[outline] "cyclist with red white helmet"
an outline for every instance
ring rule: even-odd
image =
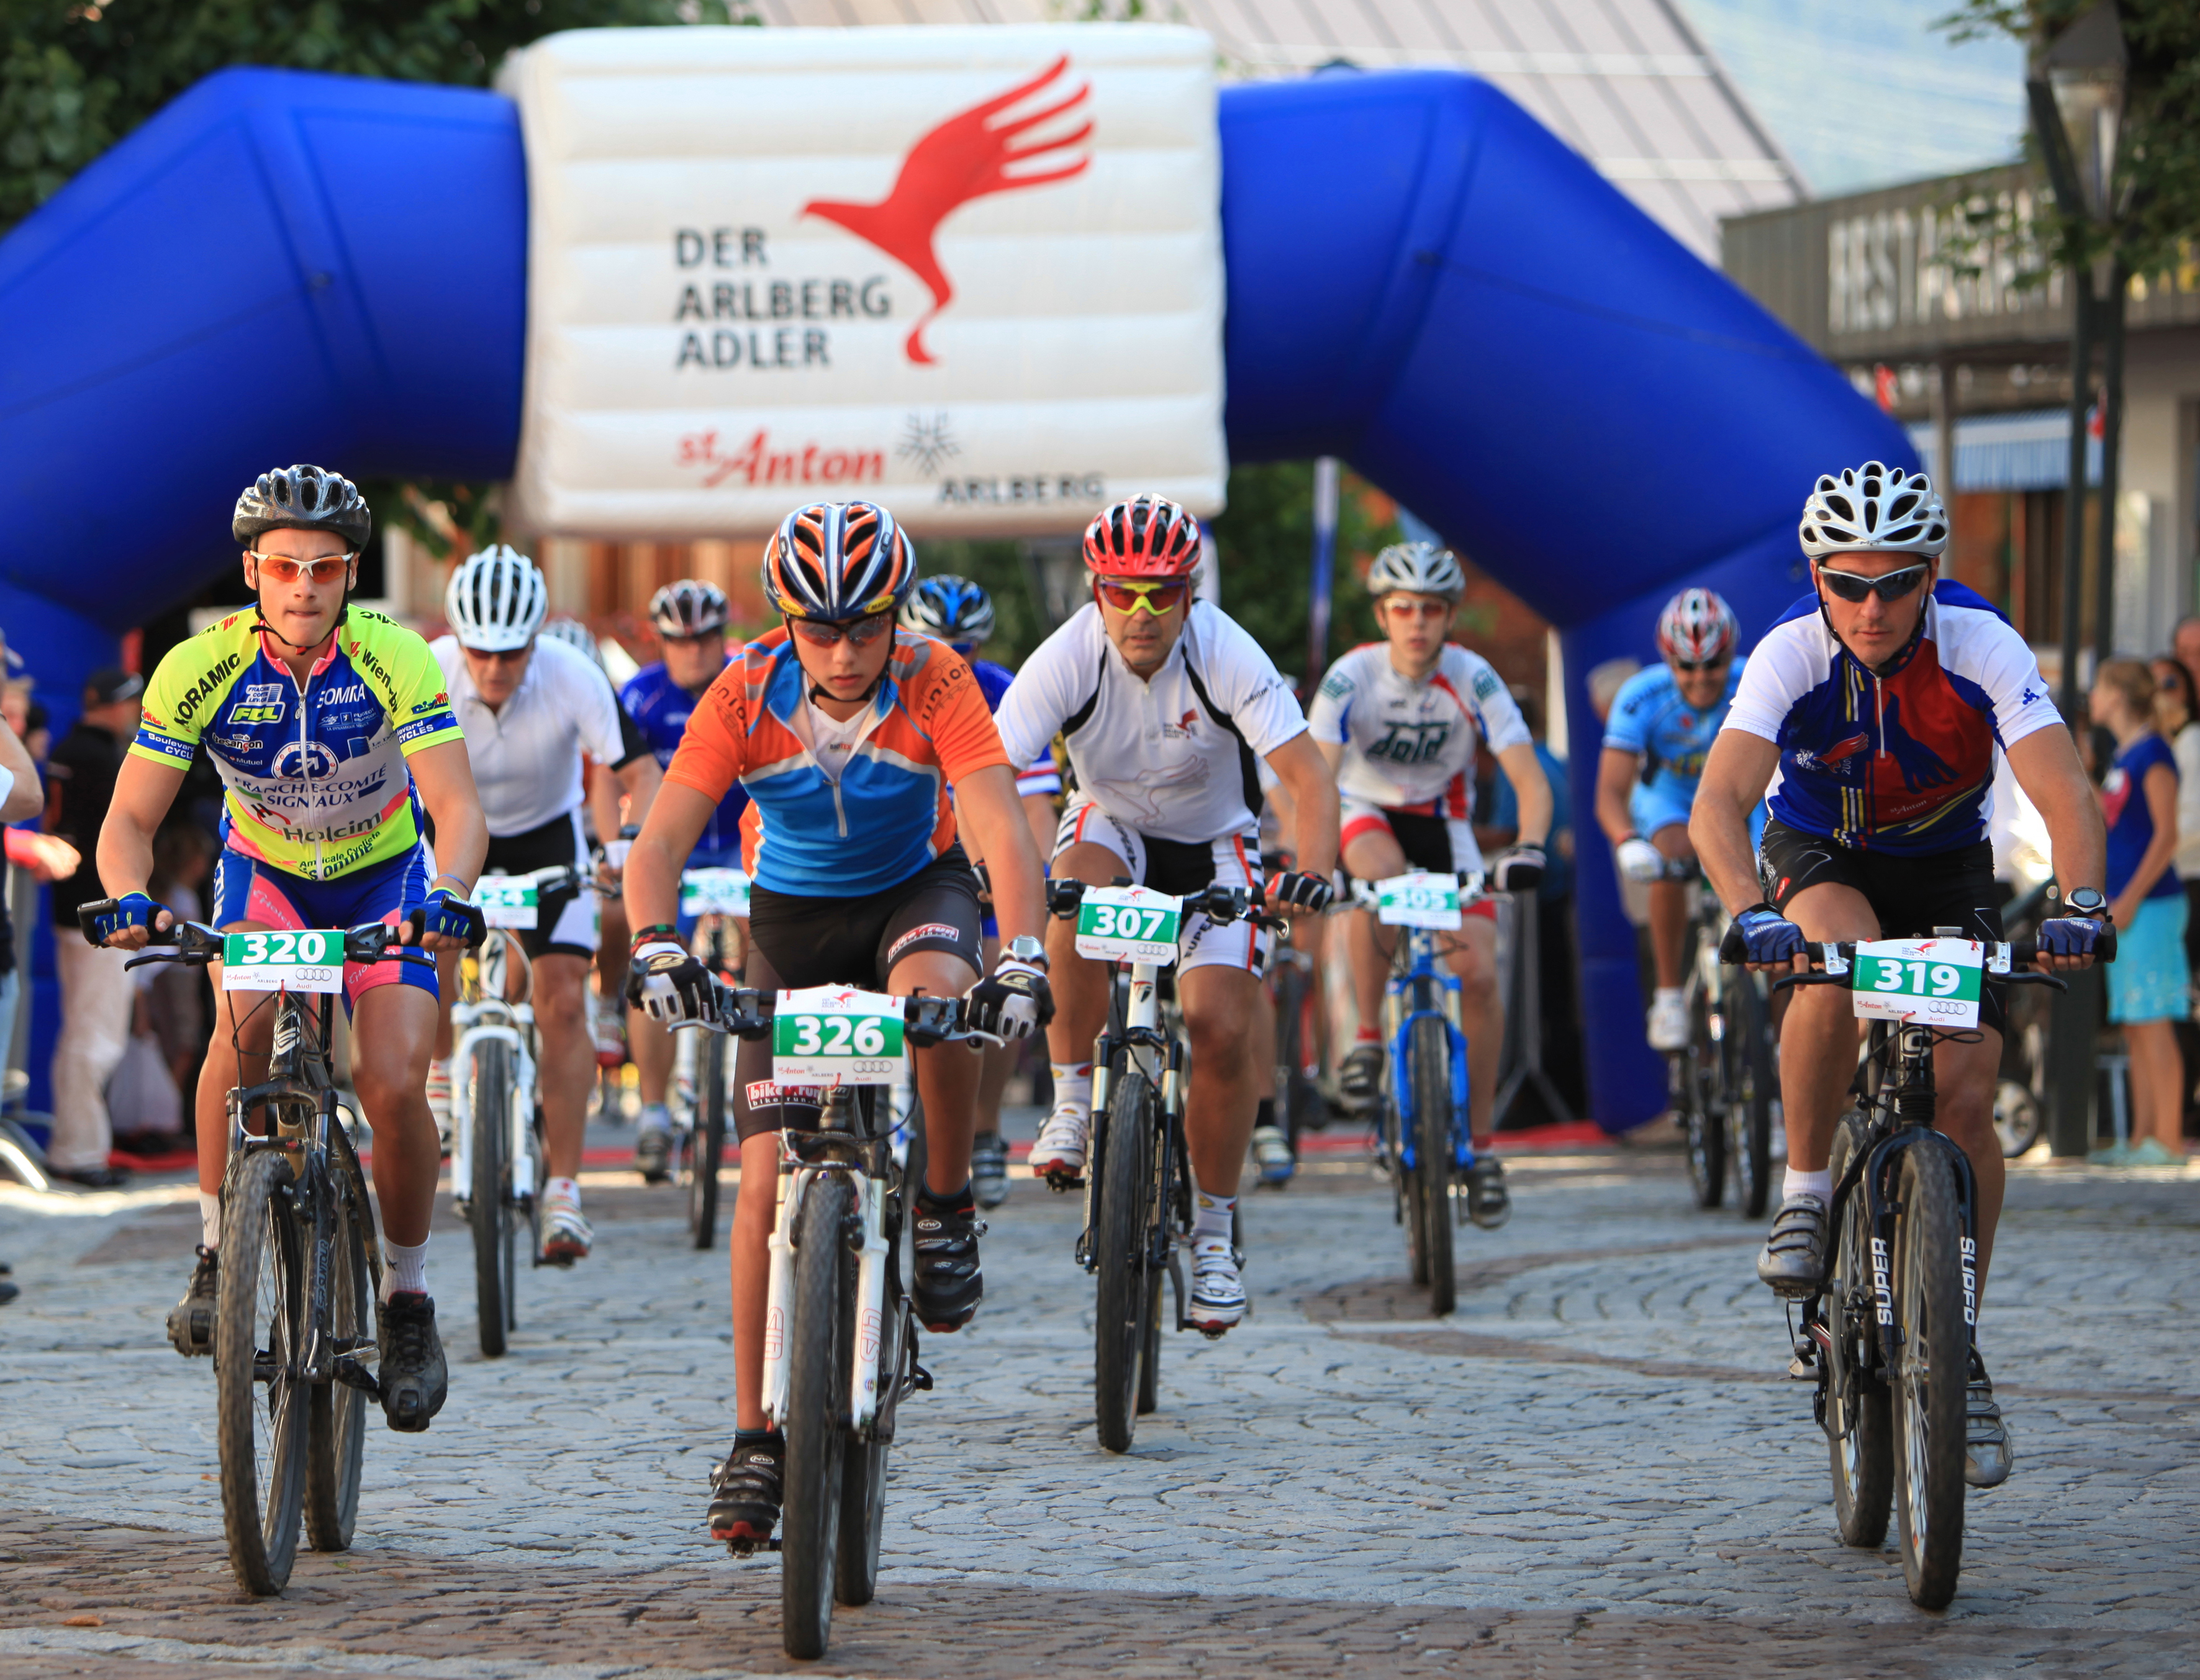
[[[1595,815],[1614,850],[1616,867],[1630,880],[1647,883],[1656,985],[1647,1024],[1649,1044],[1660,1052],[1684,1049],[1690,1032],[1682,985],[1688,904],[1684,883],[1667,877],[1667,863],[1695,860],[1688,828],[1699,777],[1742,676],[1737,619],[1728,604],[1713,591],[1694,587],[1676,593],[1662,611],[1655,633],[1663,663],[1638,672],[1620,688],[1608,717],[1600,763]]]
[[[1191,513],[1165,497],[1144,495],[1109,507],[1088,527],[1083,549],[1095,596],[1026,660],[998,707],[998,722],[1011,763],[1027,765],[1061,733],[1077,786],[1056,834],[1053,874],[1104,887],[1121,875],[1172,896],[1192,895],[1216,883],[1261,890],[1257,759],[1264,758],[1296,800],[1298,864],[1267,887],[1272,905],[1315,912],[1328,904],[1337,850],[1337,789],[1290,687],[1255,640],[1213,605],[1192,598],[1202,537]],[[1256,1117],[1257,1081],[1251,1035],[1269,936],[1243,920],[1223,925],[1191,916],[1175,986],[1193,1049],[1186,1127],[1196,1194],[1192,1285],[1186,1317],[1212,1334],[1243,1318],[1246,1301],[1231,1237],[1238,1180]],[[1093,1043],[1106,1021],[1110,980],[1105,965],[1075,955],[1071,923],[1054,922],[1050,943],[1061,1010],[1049,1035],[1056,1097],[1030,1157],[1031,1170],[1060,1191],[1082,1183],[1090,1124]]]
[[[914,548],[886,509],[858,501],[796,509],[766,546],[763,583],[786,623],[747,645],[699,701],[627,863],[624,898],[635,934],[628,995],[660,1021],[695,1019],[705,1006],[711,981],[674,925],[682,870],[700,834],[737,781],[751,798],[741,827],[752,891],[747,983],[762,990],[854,984],[899,994],[963,995],[975,1029],[1025,1038],[1050,1019],[1041,863],[994,723],[969,665],[945,644],[894,626],[916,577]],[[928,1330],[954,1332],[974,1316],[983,1291],[969,1168],[979,1059],[957,1045],[916,1051],[914,1073],[927,1119],[928,1165],[913,1209],[915,1315]],[[717,1540],[764,1542],[779,1518],[784,1439],[767,1427],[761,1399],[772,1198],[752,1193],[738,1199],[730,1242],[738,1433],[731,1454],[713,1476],[709,1527]],[[732,1080],[744,1183],[769,1185],[778,1171],[781,1130],[816,1126],[819,1092],[775,1083],[769,1045],[742,1042]],[[1005,951],[983,979],[978,886],[957,835],[966,826],[986,858]]]

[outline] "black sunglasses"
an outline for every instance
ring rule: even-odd
[[[1731,664],[1731,655],[1722,654],[1713,659],[1694,662],[1676,659],[1672,661],[1675,669],[1682,674],[1694,674],[1725,669]]]
[[[1905,567],[1874,578],[1833,570],[1822,564],[1817,573],[1834,595],[1849,603],[1862,604],[1875,592],[1883,601],[1893,603],[1915,591],[1924,579],[1929,569],[1925,564]]]

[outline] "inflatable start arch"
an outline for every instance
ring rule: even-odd
[[[1493,87],[1460,73],[1401,71],[1231,87],[1220,93],[1228,447],[1235,460],[1342,456],[1560,628],[1565,660],[1592,1112],[1617,1130],[1664,1107],[1664,1070],[1643,1044],[1632,941],[1591,810],[1599,735],[1580,674],[1620,653],[1649,659],[1656,607],[1684,579],[1725,593],[1753,632],[1799,592],[1794,525],[1814,476],[1869,457],[1915,465],[1905,436],[1833,370]],[[527,177],[516,107],[494,93],[257,69],[211,76],[149,122],[1,243],[0,623],[68,710],[82,672],[114,657],[116,634],[190,595],[235,557],[225,533],[236,487],[274,461],[319,460],[360,475],[508,477],[519,440],[527,294]]]

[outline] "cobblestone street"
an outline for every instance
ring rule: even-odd
[[[1247,1199],[1254,1318],[1221,1341],[1166,1340],[1160,1404],[1122,1460],[1097,1448],[1090,1408],[1090,1284],[1068,1257],[1078,1207],[1023,1180],[990,1223],[986,1308],[969,1332],[924,1343],[939,1386],[904,1409],[878,1602],[840,1614],[822,1672],[977,1680],[1008,1675],[1697,1674],[2200,1674],[2200,1357],[2183,1317],[2200,1276],[2200,1175],[2016,1170],[1981,1338],[2012,1423],[2018,1470],[2006,1490],[1971,1498],[1962,1593],[1943,1616],[1910,1605],[1896,1558],[1839,1546],[1806,1385],[1788,1382],[1782,1315],[1749,1269],[1758,1232],[1732,1215],[1694,1212],[1677,1155],[1611,1150],[1512,1159],[1517,1215],[1503,1232],[1461,1232],[1460,1312],[1435,1322],[1407,1285],[1387,1191],[1353,1156],[1321,1157],[1288,1193]],[[196,1208],[163,1189],[78,1197],[59,1215],[25,1193],[0,1190],[0,1246],[25,1294],[0,1316],[0,1674],[579,1676],[781,1672],[776,1561],[730,1560],[701,1531],[708,1470],[730,1439],[724,1256],[684,1248],[676,1194],[606,1170],[588,1180],[598,1254],[572,1272],[525,1275],[513,1353],[491,1363],[476,1352],[465,1232],[442,1209],[430,1268],[452,1365],[451,1402],[425,1437],[371,1436],[356,1548],[301,1557],[284,1599],[241,1600],[220,1543],[208,1367],[169,1351],[160,1326],[187,1272]]]

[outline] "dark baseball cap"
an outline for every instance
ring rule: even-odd
[[[114,667],[96,670],[86,680],[85,691],[87,705],[102,705],[138,698],[145,689],[142,676]]]

